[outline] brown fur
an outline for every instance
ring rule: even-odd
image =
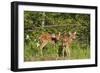
[[[39,39],[41,44],[40,45],[41,55],[43,55],[42,51],[45,46],[50,42],[50,43],[55,44],[60,38],[60,31],[59,34],[54,37],[52,37],[52,35],[48,33],[44,33],[40,35]]]
[[[65,52],[67,56],[70,57],[70,51],[71,45],[73,41],[76,37],[76,32],[72,33],[69,33],[69,36],[68,36],[65,34],[62,39],[62,45],[63,51],[62,49],[63,58],[65,55],[64,54]]]

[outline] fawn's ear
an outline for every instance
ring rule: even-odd
[[[58,34],[61,34],[61,32],[58,32]]]
[[[72,33],[76,35],[76,32]]]

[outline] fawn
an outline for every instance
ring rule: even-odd
[[[65,54],[69,57],[70,57],[70,48],[73,41],[76,37],[76,32],[72,33],[69,33],[69,35],[68,37],[65,33],[62,39],[62,50],[63,48],[62,52],[64,58]]]
[[[59,32],[57,35],[53,34],[45,33],[41,34],[39,38],[40,42],[40,48],[39,46],[41,55],[43,55],[43,51],[42,53],[44,47],[49,43],[55,44],[59,39],[60,41],[60,37],[61,33]]]

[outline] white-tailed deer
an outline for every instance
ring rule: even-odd
[[[61,33],[59,32],[57,35],[53,34],[45,33],[41,34],[39,38],[40,42],[40,48],[39,46],[41,54],[42,55],[44,54],[42,52],[44,47],[49,43],[55,44],[59,39],[60,41],[60,37]]]
[[[71,45],[73,41],[76,37],[76,32],[72,33],[69,33],[69,35],[68,37],[65,33],[62,39],[62,47],[63,51],[62,49],[63,58],[64,57],[66,53],[67,57],[70,57],[70,51]]]

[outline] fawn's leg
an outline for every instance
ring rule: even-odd
[[[65,47],[61,48],[63,49],[62,51],[63,59],[64,57]]]
[[[67,46],[66,51],[67,57],[70,58],[70,50]]]
[[[56,49],[56,54],[57,52],[56,57],[56,61],[59,57],[59,52],[57,47]]]
[[[40,45],[40,52],[41,56],[43,56],[43,52],[42,49],[46,46],[47,42],[43,43]]]
[[[68,48],[68,58],[70,58],[70,48]]]

